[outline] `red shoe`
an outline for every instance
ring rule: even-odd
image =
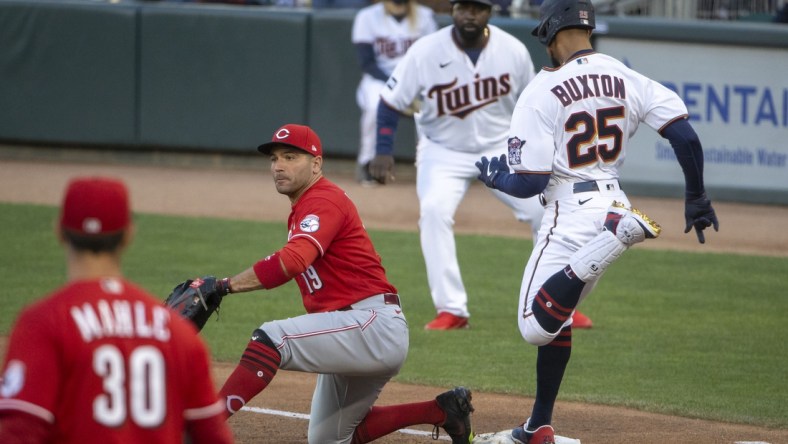
[[[447,312],[440,312],[434,320],[425,325],[425,330],[442,330],[461,329],[469,327],[468,318],[456,316]]]
[[[584,329],[591,329],[593,324],[591,319],[587,316],[577,310],[576,309],[572,317],[573,321],[572,326],[573,328]]]

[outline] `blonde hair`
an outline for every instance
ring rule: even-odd
[[[418,27],[418,19],[417,8],[418,4],[417,0],[409,0],[404,4],[407,8],[406,17],[412,30],[416,30]],[[384,8],[387,14],[392,15],[390,7],[385,3],[392,0],[382,0],[384,4]]]

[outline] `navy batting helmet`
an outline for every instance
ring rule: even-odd
[[[549,45],[552,41],[558,31],[567,28],[576,28],[595,29],[595,19],[594,8],[590,0],[545,0],[540,7],[540,21],[536,28],[532,29],[532,35],[536,36],[542,44]]]

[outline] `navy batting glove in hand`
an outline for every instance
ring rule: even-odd
[[[486,184],[487,184],[488,173],[489,161],[484,155],[480,160],[475,163],[475,166],[479,169],[480,173],[476,178],[481,181]]]
[[[500,158],[494,157],[490,160],[485,157],[483,157],[478,161],[475,164],[480,171],[480,173],[477,177],[480,181],[484,182],[487,187],[495,188],[495,180],[509,174],[509,169],[506,158],[506,155],[501,155]]]
[[[705,242],[704,229],[713,226],[714,230],[718,232],[719,223],[714,210],[709,199],[704,195],[694,199],[687,199],[685,202],[685,218],[686,224],[684,233],[688,233],[694,226],[699,242],[703,245]]]

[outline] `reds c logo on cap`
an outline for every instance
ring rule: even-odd
[[[258,151],[267,154],[271,154],[271,150],[278,145],[288,146],[299,149],[315,156],[322,156],[322,145],[320,140],[316,133],[306,125],[292,124],[288,124],[279,128],[273,135],[270,142],[258,146]]]

